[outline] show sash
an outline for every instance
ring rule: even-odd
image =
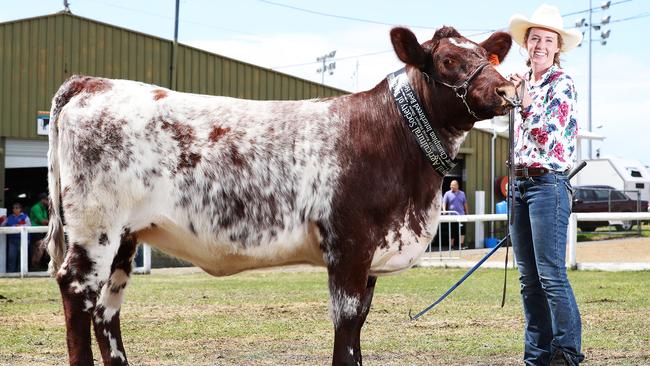
[[[399,110],[406,124],[415,137],[420,148],[433,168],[440,176],[444,177],[456,164],[446,151],[436,133],[431,125],[427,114],[410,84],[406,72],[405,67],[388,75],[387,78],[389,88]]]

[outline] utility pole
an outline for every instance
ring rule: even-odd
[[[175,91],[177,86],[176,84],[177,64],[178,42],[178,34],[179,12],[179,1],[181,0],[176,0],[175,5],[175,17],[174,38],[172,48],[171,62],[170,73],[170,89]]]
[[[588,21],[584,18],[576,20],[576,27],[582,29],[583,37],[585,32],[584,28],[588,26],[588,111],[588,129],[590,133],[592,130],[592,40],[592,30],[600,30],[603,25],[609,24],[611,17],[610,15],[602,17],[600,24],[593,24],[592,17],[593,10],[592,7],[592,0],[589,0],[589,19]],[[600,41],[603,46],[605,46],[610,35],[611,29],[606,31],[601,31],[601,37]],[[589,138],[588,145],[588,158],[593,159],[592,150],[592,142]],[[602,10],[608,10],[611,4],[611,1],[605,1],[600,6]]]
[[[591,9],[591,0],[589,0],[589,81],[587,85],[589,89],[589,93],[587,97],[590,100],[587,100],[587,121],[589,124],[589,132],[591,132],[591,28],[594,28],[590,25],[594,24],[591,21],[591,13],[593,12]],[[591,139],[589,139],[589,159],[593,158],[593,155],[591,155]]]
[[[322,62],[322,66],[316,70],[319,74],[320,72],[322,76],[321,82],[324,86],[324,77],[326,72],[329,72],[329,75],[333,75],[336,64],[334,61],[328,63],[328,60],[335,58],[336,50],[329,53],[316,58],[318,62]]]

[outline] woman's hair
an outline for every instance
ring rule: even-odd
[[[554,55],[554,58],[553,63],[559,67],[561,67],[560,62],[560,52],[559,52]],[[557,36],[558,44],[558,48],[561,50],[563,46],[563,40],[560,34],[556,32],[554,32]],[[528,38],[532,27],[526,30],[524,37],[524,43],[527,43]],[[530,67],[531,65],[530,59],[526,60],[526,65]]]

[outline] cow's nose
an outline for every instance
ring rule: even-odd
[[[515,106],[516,95],[516,91],[514,86],[511,84],[510,84],[496,88],[496,94],[503,98],[505,104],[507,103],[513,106]]]

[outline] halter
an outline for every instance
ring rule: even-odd
[[[429,75],[425,72],[423,72],[427,78],[452,89],[456,95],[458,97],[462,100],[468,111],[470,115],[479,120],[481,119],[472,111],[466,99],[467,94],[469,85],[472,80],[481,72],[483,68],[490,64],[489,62],[485,62],[480,65],[471,73],[469,75],[466,80],[458,85],[452,85],[439,80]]]

